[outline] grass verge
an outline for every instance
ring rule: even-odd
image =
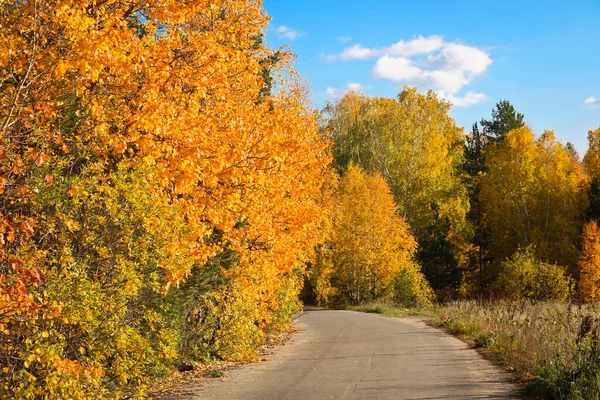
[[[418,316],[432,316],[433,309],[429,308],[408,308],[384,302],[373,302],[362,305],[350,306],[345,310],[372,313],[395,317]]]
[[[534,303],[526,301],[516,302],[503,301],[485,304],[469,301],[461,301],[452,303],[436,308],[430,324],[469,341],[476,347],[490,350],[484,353],[489,354],[497,361],[502,363],[507,370],[513,370],[526,387],[526,394],[547,399],[573,399],[600,400],[600,322],[598,306],[571,305],[559,303]]]

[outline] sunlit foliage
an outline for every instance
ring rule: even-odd
[[[543,262],[536,258],[534,252],[529,248],[515,253],[511,258],[502,263],[502,270],[497,282],[497,290],[502,296],[510,299],[519,300],[529,299],[530,300],[547,301],[551,300],[564,301],[572,294],[573,284],[573,280],[567,276],[566,269],[560,266]]]
[[[406,219],[420,244],[419,257],[427,276],[435,287],[457,286],[460,280],[459,261],[465,245],[465,217],[468,210],[468,203],[466,190],[460,178],[464,137],[463,131],[448,114],[451,106],[432,91],[420,95],[415,88],[405,88],[396,98],[372,97],[351,91],[337,102],[329,104],[324,111],[324,131],[332,138],[334,155],[338,168],[343,170],[351,161],[370,172],[376,172],[386,179],[398,205],[399,213]]]
[[[581,256],[579,262],[579,294],[583,300],[600,302],[600,233],[597,222],[594,220],[585,225],[583,233]]]
[[[542,259],[572,268],[576,265],[580,228],[580,217],[585,207],[585,200],[582,167],[574,161],[564,145],[558,141],[552,131],[545,131],[537,140],[528,126],[510,131],[504,139],[502,147],[491,147],[486,159],[487,171],[481,181],[481,198],[491,232],[492,240],[491,246],[494,257],[499,260],[509,257],[521,247],[534,246],[536,255]]]
[[[143,394],[143,384],[183,358],[208,357],[250,360],[269,329],[285,329],[298,305],[297,298],[306,250],[318,239],[316,228],[324,213],[317,201],[328,156],[317,132],[313,113],[306,106],[305,90],[290,69],[286,52],[273,52],[261,43],[267,19],[259,2],[243,0],[219,1],[82,1],[30,0],[0,2],[0,193],[0,364],[0,397],[111,397],[131,390]]]
[[[322,253],[323,258],[330,259],[320,263],[328,263],[328,268],[323,271],[333,292],[326,287],[331,292],[327,295],[334,302],[358,304],[377,299],[394,297],[396,291],[406,302],[429,302],[431,295],[430,289],[414,262],[413,258],[416,248],[416,243],[405,220],[396,213],[397,208],[388,185],[380,175],[364,173],[360,167],[350,164],[340,183],[335,199],[332,220],[333,227],[332,235],[327,244],[327,253]]]
[[[600,127],[596,129],[588,131],[588,149],[584,158],[584,162],[586,174],[590,179],[595,178],[600,178]]]

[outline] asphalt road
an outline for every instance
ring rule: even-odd
[[[324,399],[500,399],[517,398],[516,389],[510,382],[510,374],[495,367],[461,341],[430,327],[416,318],[394,318],[356,312],[312,309],[299,318],[298,325],[301,330],[291,341],[267,357],[269,361],[245,366],[226,372],[225,379],[205,380],[199,388],[190,388],[188,399],[252,400],[299,399],[303,400]]]

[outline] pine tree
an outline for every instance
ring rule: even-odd
[[[467,135],[465,144],[463,169],[469,197],[470,207],[467,219],[473,230],[472,245],[468,254],[468,261],[463,272],[463,286],[465,294],[483,296],[487,286],[491,283],[487,269],[491,261],[489,253],[489,230],[486,226],[480,199],[481,186],[480,181],[481,174],[485,173],[486,169],[485,162],[487,149],[494,142],[485,132],[480,130],[478,124],[474,122],[471,134]]]
[[[500,145],[502,144],[507,133],[513,130],[524,126],[524,115],[516,111],[515,109],[508,100],[501,100],[496,104],[496,108],[492,110],[492,119],[488,120],[482,119],[481,123],[484,133],[492,139],[496,144]]]

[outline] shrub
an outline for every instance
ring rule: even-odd
[[[533,251],[530,248],[516,253],[512,257],[502,264],[502,271],[499,276],[497,282],[498,292],[502,293],[505,297],[516,300],[528,299],[541,301],[550,300],[564,301],[571,295],[573,288],[573,280],[567,275],[564,267],[543,262],[535,258]]]
[[[435,295],[425,276],[419,270],[417,264],[410,263],[395,276],[393,298],[394,303],[407,307],[426,307],[431,305],[435,299]]]

